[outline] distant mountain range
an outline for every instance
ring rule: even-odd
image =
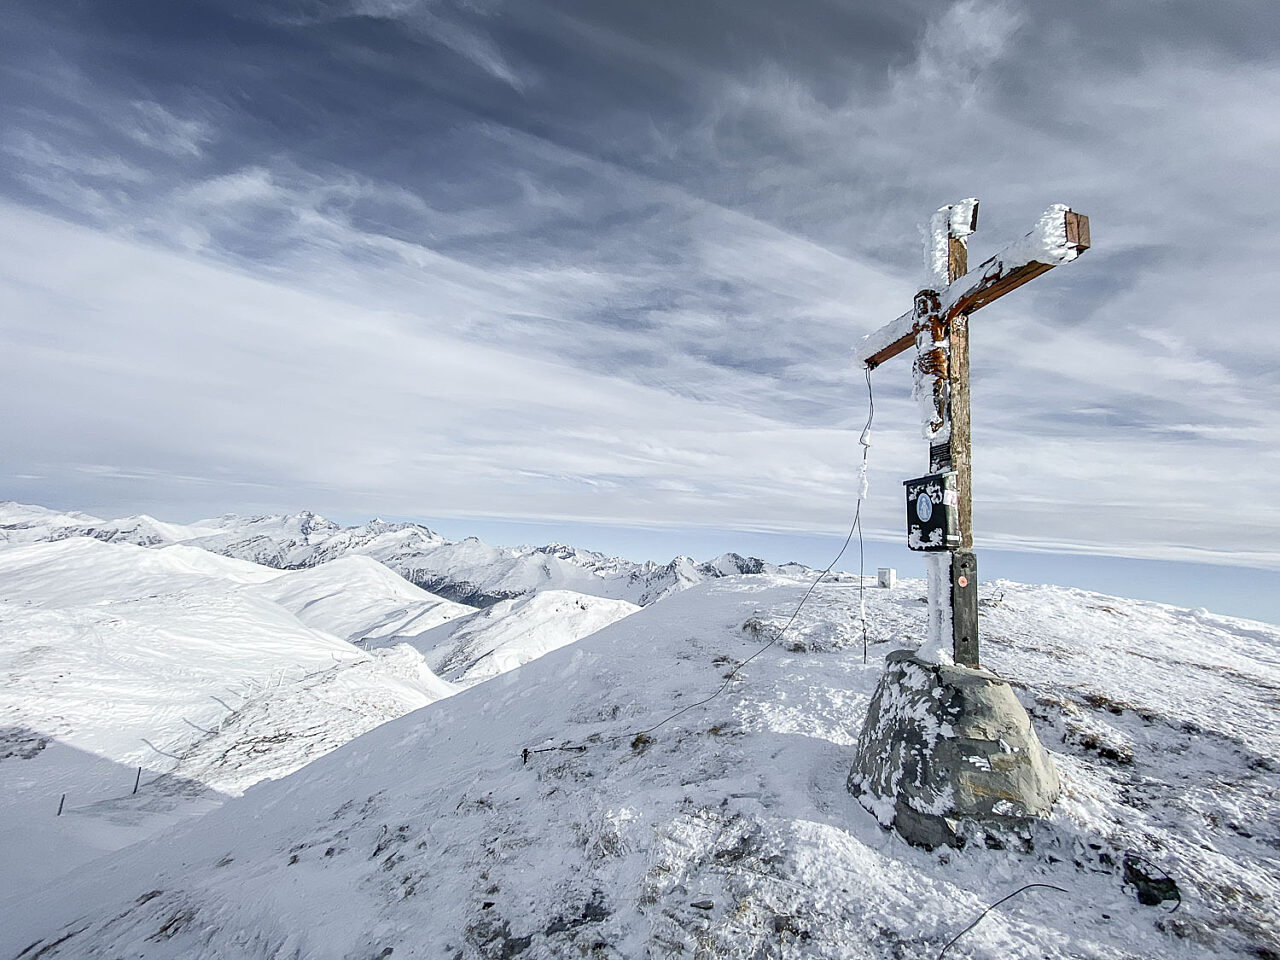
[[[506,549],[446,540],[420,526],[373,523],[345,529],[309,514],[171,525],[144,516],[115,521],[0,503],[0,957],[234,957],[248,960],[457,957],[474,960],[592,957],[936,956],[965,934],[959,956],[1274,957],[1280,941],[1273,896],[1279,759],[1280,629],[1265,624],[1061,587],[997,583],[982,610],[988,657],[1025,704],[1063,780],[1063,798],[1022,844],[926,854],[895,839],[846,790],[846,774],[889,650],[914,647],[927,630],[920,579],[864,593],[846,576],[816,586],[754,560],[636,564],[558,546]],[[1187,902],[1177,915],[1145,905],[1128,874],[1131,861],[1168,874]],[[488,598],[524,591],[477,610],[408,584],[393,563]],[[983,905],[1009,898],[1028,877],[1071,893],[998,911],[973,929]],[[648,606],[594,593],[633,590]]]
[[[144,514],[109,521],[78,512],[60,512],[6,501],[0,504],[0,542],[24,543],[80,537],[152,547],[182,543],[225,556],[286,570],[303,569],[350,554],[372,557],[419,587],[447,599],[478,608],[548,590],[565,590],[634,603],[643,606],[706,581],[742,574],[810,575],[811,569],[799,564],[776,565],[730,552],[702,564],[682,555],[665,564],[632,561],[555,543],[541,546],[500,547],[487,545],[474,537],[452,542],[421,524],[375,520],[346,528],[308,511],[285,516],[224,516],[187,525],[162,522]]]
[[[1280,629],[1260,623],[1067,588],[998,582],[982,612],[988,658],[1022,699],[1062,778],[1063,797],[1022,843],[929,853],[905,845],[847,793],[846,776],[889,650],[915,647],[927,630],[920,579],[860,593],[850,579],[810,586],[797,577],[689,572],[712,579],[649,606],[552,588],[474,609],[425,592],[361,551],[409,541],[424,546],[414,562],[467,573],[490,590],[528,583],[499,578],[546,570],[605,588],[627,586],[634,565],[588,569],[577,550],[498,550],[470,541],[450,545],[421,528],[341,530],[314,517],[214,521],[197,531],[138,518],[110,523],[8,506],[0,543],[0,957],[52,960],[95,957],[368,960],[405,957],[522,960],[568,957],[937,957],[964,934],[957,957],[1229,958],[1277,956],[1275,796],[1280,792]],[[1171,879],[1183,909],[1150,907],[1129,873],[1135,862]],[[310,567],[284,571],[199,549],[196,540]],[[1025,890],[1029,879],[1067,892],[1050,899],[1045,886],[983,919],[983,907]],[[767,651],[761,647],[795,616],[787,637]],[[867,604],[867,648],[857,620],[861,600]],[[153,541],[151,547],[101,541],[119,536]]]

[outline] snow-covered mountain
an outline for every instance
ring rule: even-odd
[[[473,538],[452,542],[419,524],[376,521],[345,528],[307,511],[289,516],[236,517],[230,515],[186,526],[161,522],[145,515],[107,521],[80,513],[64,513],[9,502],[0,504],[0,542],[21,543],[81,537],[151,546],[184,543],[218,554],[284,570],[311,567],[351,554],[374,558],[415,585],[442,597],[477,607],[546,590],[565,590],[645,605],[701,582],[741,574],[779,573],[806,576],[811,572],[801,565],[778,566],[730,553],[703,564],[681,556],[666,564],[635,562],[558,544],[496,548]]]
[[[430,668],[440,676],[464,687],[502,674],[589,635],[641,609],[628,601],[606,599],[564,590],[548,590],[513,600],[501,601],[465,617],[452,620],[412,638],[396,638],[398,642],[407,642],[423,653]]]
[[[19,544],[83,537],[88,537],[106,542],[130,543],[139,546],[162,546],[187,541],[198,537],[218,535],[220,528],[214,523],[186,525],[167,523],[146,515],[139,515],[113,520],[105,520],[78,511],[62,512],[38,506],[5,501],[0,503],[0,543]]]
[[[77,824],[57,835],[72,862],[120,845],[215,804],[261,779],[284,775],[373,727],[456,691],[432,673],[421,655],[405,644],[366,653],[347,638],[386,638],[398,628],[420,630],[475,611],[420,591],[369,558],[350,557],[311,571],[283,572],[182,544],[155,549],[78,537],[0,548],[0,756],[24,758],[23,764],[0,763],[0,850],[23,870],[43,870],[52,858],[21,854],[50,837],[45,816],[65,793],[70,807],[58,825]],[[118,801],[130,791],[140,777],[144,806],[122,810]]]
[[[316,565],[285,571],[200,549],[183,529],[142,517],[101,525],[91,517],[34,511],[38,523],[10,524],[0,557],[0,759],[19,757],[27,763],[0,765],[0,858],[20,865],[8,879],[24,881],[58,871],[206,810],[263,779],[281,777],[380,724],[458,691],[431,670],[423,651],[448,664],[469,656],[454,672],[463,687],[498,675],[635,611],[635,604],[558,590],[477,610],[425,592],[369,556],[349,553]],[[70,804],[56,831],[29,828],[29,819],[40,821],[64,793]],[[467,626],[454,641],[438,629],[451,623]],[[31,855],[51,843],[60,856]]]
[[[352,554],[322,564],[293,571],[256,586],[250,592],[279,604],[305,623],[327,631],[367,649],[392,645],[399,638],[418,634],[440,625],[476,613],[474,608],[449,601],[414,586],[383,565],[368,557]]]
[[[505,674],[379,727],[281,780],[265,782],[201,818],[89,864],[48,887],[19,891],[0,904],[0,954],[19,957],[350,958],[768,957],[879,958],[934,957],[989,906],[1028,884],[1040,884],[997,906],[947,950],[948,958],[1263,958],[1280,954],[1277,797],[1280,793],[1280,630],[1263,624],[1054,587],[984,584],[982,606],[987,663],[1009,679],[1034,718],[1064,782],[1064,795],[1027,849],[919,850],[886,831],[844,789],[854,743],[888,650],[919,643],[924,631],[923,584],[867,590],[870,649],[864,664],[855,584],[823,585],[800,613],[795,634],[755,658],[720,696],[673,717],[719,688],[729,667],[755,652],[794,608],[806,585],[791,579],[760,575],[722,578],[690,588]],[[1140,855],[1177,881],[1183,905],[1143,906],[1122,882],[1125,853]],[[14,755],[0,769],[34,762]]]

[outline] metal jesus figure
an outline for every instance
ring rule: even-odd
[[[979,200],[971,198],[939,209],[931,219],[925,252],[927,286],[916,295],[914,308],[862,340],[854,355],[869,370],[915,346],[913,396],[920,405],[923,436],[929,443],[929,474],[907,483],[908,546],[926,553],[928,565],[928,640],[920,655],[936,662],[949,640],[955,664],[979,668],[976,559],[973,552],[972,523],[968,321],[971,313],[1053,267],[1075,259],[1090,246],[1089,219],[1060,204],[1049,207],[1029,233],[970,271],[967,265],[967,239],[976,229]]]

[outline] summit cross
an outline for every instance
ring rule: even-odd
[[[913,549],[928,550],[929,646],[941,646],[950,635],[954,663],[979,668],[976,559],[973,552],[968,320],[971,313],[1054,267],[1075,259],[1090,246],[1089,219],[1063,205],[1053,205],[1042,215],[1031,232],[969,271],[967,240],[977,227],[978,199],[969,199],[940,208],[931,219],[925,247],[927,286],[916,294],[913,309],[861,340],[854,357],[869,370],[915,346],[913,398],[920,404],[923,435],[929,443],[929,479],[942,478],[931,488],[954,513],[954,529],[943,539],[923,543],[914,531],[908,542]]]

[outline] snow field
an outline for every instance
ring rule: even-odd
[[[867,592],[871,662],[863,665],[855,585],[821,586],[799,618],[798,640],[776,645],[745,668],[723,695],[637,738],[636,734],[709,693],[787,617],[806,585],[772,576],[724,579],[682,592],[486,683],[379,727],[281,780],[262,783],[208,815],[94,864],[60,885],[56,899],[40,891],[6,905],[0,946],[45,956],[248,957],[932,957],[985,907],[1028,882],[1051,883],[1068,891],[1030,890],[992,912],[947,953],[952,957],[1241,957],[1278,950],[1276,700],[1280,631],[1258,624],[1050,587],[984,584],[985,660],[1018,688],[1062,774],[1066,795],[1028,849],[918,851],[884,830],[843,789],[853,745],[887,650],[924,639],[923,583]],[[1178,879],[1185,903],[1175,915],[1141,905],[1121,885],[1119,862],[1125,849],[1142,853]],[[1227,696],[1246,702],[1218,711]]]
[[[605,599],[563,590],[548,590],[525,597],[503,601],[406,641],[422,652],[433,672],[462,686],[468,686],[499,675],[589,635],[639,610],[638,606],[626,601]]]
[[[366,647],[384,645],[403,635],[417,634],[454,619],[474,613],[475,609],[443,599],[416,587],[382,564],[366,556],[348,555],[267,582],[249,592],[279,604],[305,623]]]
[[[458,687],[439,678],[409,641],[445,624],[484,619],[457,641],[478,662],[458,672],[466,686],[496,675],[638,609],[631,604],[559,591],[478,611],[422,591],[370,557],[349,554],[308,569],[284,572],[181,544],[152,549],[80,536],[0,549],[0,663],[8,669],[0,689],[0,784],[3,788],[0,852],[8,853],[10,881],[50,879],[84,861],[206,810],[263,779],[278,778],[380,724],[456,692]],[[138,796],[131,793],[139,765],[144,768]],[[65,815],[50,819],[65,792]]]
[[[351,589],[316,596],[324,578],[310,571],[284,573],[183,545],[155,549],[78,537],[0,549],[0,847],[10,885],[54,876],[86,860],[201,812],[260,779],[281,776],[380,723],[455,692],[409,647],[367,654],[324,629],[327,624],[357,633],[362,616],[371,630],[436,623],[456,606],[418,590],[372,561],[357,557],[329,573],[331,588],[366,563],[387,581],[371,584],[354,577]],[[54,816],[64,793],[63,816]],[[138,795],[131,793],[142,768]]]

